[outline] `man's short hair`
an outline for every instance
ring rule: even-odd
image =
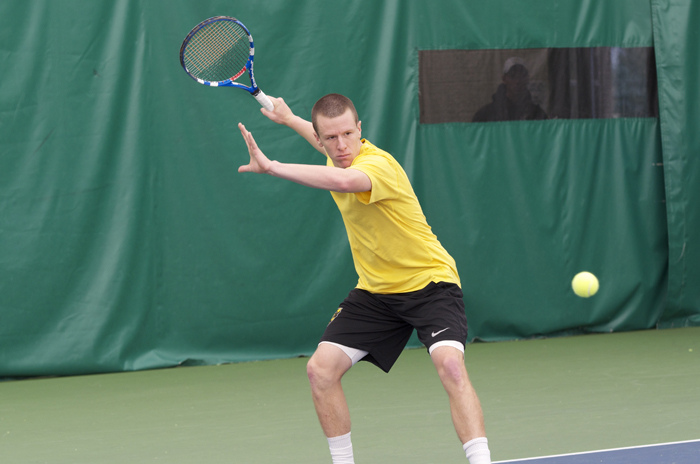
[[[359,122],[358,114],[354,105],[350,99],[340,94],[330,94],[323,97],[316,102],[312,109],[311,116],[313,127],[318,135],[317,122],[317,117],[321,115],[327,118],[333,118],[341,116],[349,109],[351,110],[356,123]]]

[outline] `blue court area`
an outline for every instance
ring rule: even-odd
[[[533,464],[589,464],[594,463],[605,464],[700,464],[700,440],[679,442],[633,447],[551,456],[494,462],[494,464],[516,463]]]

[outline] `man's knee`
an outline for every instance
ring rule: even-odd
[[[439,375],[443,383],[447,383],[459,386],[465,386],[469,384],[469,380],[464,362],[464,357],[462,352],[452,347],[440,347],[435,350],[431,356],[436,367]]]
[[[339,381],[347,370],[352,366],[350,359],[339,348],[332,346],[320,346],[307,363],[307,375],[311,384],[312,388],[323,388],[328,385]]]
[[[330,370],[323,366],[323,363],[314,355],[308,360],[306,369],[308,378],[310,382],[315,383],[322,379],[329,377]]]

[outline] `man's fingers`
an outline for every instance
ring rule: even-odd
[[[245,141],[249,152],[250,158],[250,163],[246,165],[243,165],[238,168],[238,173],[253,172],[259,172],[258,163],[257,157],[261,156],[265,156],[259,150],[255,141],[252,135],[245,127],[242,123],[238,123],[238,126]]]
[[[273,109],[269,110],[263,107],[260,108],[262,113],[268,118],[272,115],[279,104],[278,99],[269,95],[268,96],[269,99],[273,105]]]
[[[257,148],[257,146],[254,139],[252,135],[245,127],[242,123],[239,123],[238,125],[242,135],[250,151],[251,150]]]

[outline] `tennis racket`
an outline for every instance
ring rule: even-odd
[[[180,61],[185,71],[195,80],[201,84],[216,87],[234,87],[246,90],[265,108],[272,111],[274,106],[268,97],[260,90],[255,81],[253,68],[254,52],[254,42],[249,30],[241,22],[234,18],[223,16],[216,16],[208,19],[195,26],[183,41],[180,52]],[[247,72],[250,79],[250,86],[236,81]]]

